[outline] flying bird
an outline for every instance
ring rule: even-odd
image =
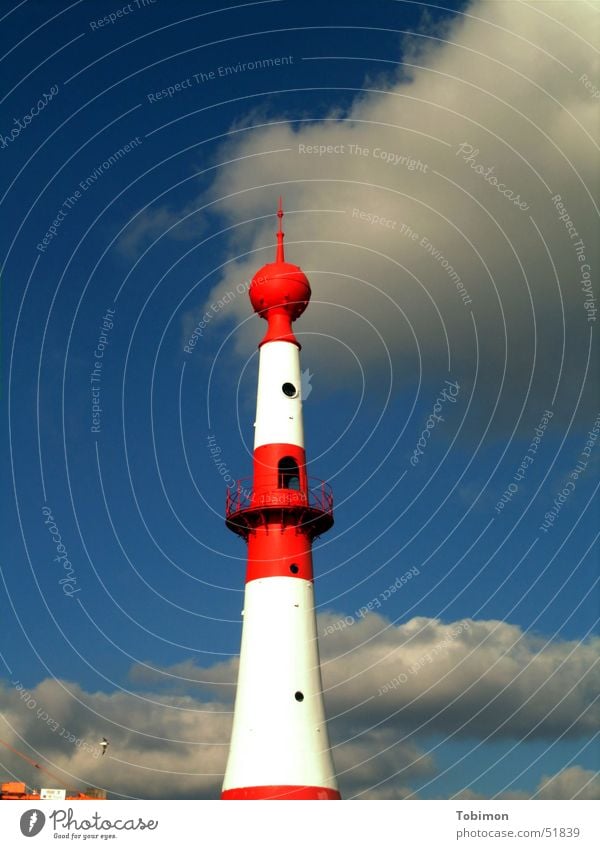
[[[102,748],[102,756],[104,756],[109,745],[109,743],[105,737],[103,737],[101,742],[100,745]]]

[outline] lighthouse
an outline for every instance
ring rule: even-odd
[[[226,525],[248,544],[241,648],[231,741],[222,794],[222,799],[305,799],[332,800],[340,798],[331,756],[323,700],[314,601],[312,542],[333,525],[333,496],[327,483],[307,477],[301,398],[300,344],[293,333],[292,324],[306,309],[312,290],[301,268],[285,261],[281,198],[278,211],[279,224],[275,262],[264,265],[250,282],[249,295],[254,311],[267,321],[267,331],[259,346],[259,366],[252,477],[227,490]]]

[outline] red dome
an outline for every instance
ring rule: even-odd
[[[249,289],[250,300],[255,311],[263,317],[268,318],[266,314],[269,310],[277,308],[284,308],[292,321],[299,317],[304,311],[310,299],[311,291],[309,282],[305,274],[298,266],[284,261],[265,264],[254,276]]]

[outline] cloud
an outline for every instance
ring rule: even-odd
[[[596,772],[582,768],[577,765],[566,769],[551,777],[543,776],[534,795],[535,798],[546,799],[579,799],[587,800],[600,799],[600,775]]]
[[[213,665],[206,668],[199,667],[191,658],[165,668],[156,667],[149,664],[136,664],[131,668],[129,677],[132,682],[139,685],[164,686],[171,692],[177,689],[184,691],[189,689],[190,684],[194,684],[194,692],[228,701],[232,700],[238,671],[239,662],[237,657]]]
[[[105,788],[113,797],[202,799],[219,798],[229,744],[231,725],[231,704],[204,702],[192,696],[167,696],[162,693],[88,693],[72,682],[47,679],[29,690],[20,692],[14,685],[0,683],[0,737],[50,771],[57,778],[33,768],[12,752],[3,752],[2,763],[7,777],[13,776],[31,786],[63,786],[79,789],[89,786]],[[434,759],[419,752],[415,745],[395,743],[390,732],[377,731],[345,744],[338,756],[341,784],[346,798],[379,779],[382,763],[389,772],[403,765],[405,778],[431,774]],[[410,791],[398,789],[392,779],[380,792],[398,799]],[[104,735],[111,742],[107,754],[101,758],[98,744]],[[388,753],[375,761],[371,755],[385,747]],[[378,791],[372,791],[372,798],[378,798]]]
[[[231,706],[213,702],[205,703],[192,697],[145,694],[87,692],[73,682],[46,679],[25,694],[10,684],[0,685],[0,737],[57,775],[67,787],[98,786],[117,796],[140,798],[218,798],[226,759],[231,723]],[[29,767],[17,755],[10,754],[2,759],[4,766],[31,786],[60,786],[46,774]],[[99,757],[99,742],[104,735],[111,742],[105,757]]]
[[[345,798],[402,798],[415,795],[410,786],[436,774],[437,765],[428,741],[441,734],[459,739],[556,739],[561,735],[580,738],[598,731],[600,717],[593,701],[600,685],[595,665],[599,640],[582,642],[555,640],[548,643],[504,622],[465,620],[447,624],[420,616],[398,626],[373,613],[344,628],[339,614],[329,613],[318,616],[323,678],[335,766]],[[117,795],[146,798],[218,798],[227,755],[238,661],[237,657],[204,669],[189,659],[163,669],[137,664],[129,674],[138,691],[90,692],[71,682],[46,679],[27,692],[18,682],[0,685],[0,737],[57,773],[68,786],[100,786]],[[551,798],[550,793],[596,793],[594,782],[584,790],[584,773],[570,770],[540,782],[538,798]],[[4,765],[37,787],[41,773],[27,767],[17,756],[9,755]],[[111,743],[107,755],[100,759],[98,742],[105,735]]]
[[[126,256],[130,258],[136,258],[142,250],[152,241],[164,233],[170,227],[180,219],[179,214],[174,218],[166,207],[142,209],[133,219],[118,242],[119,250]]]
[[[553,776],[543,776],[534,791],[529,793],[522,791],[508,791],[494,795],[494,799],[529,799],[566,800],[572,799],[585,800],[593,800],[600,799],[600,777],[598,773],[577,766],[573,766],[562,770]],[[492,797],[480,794],[470,789],[465,789],[456,794],[453,798],[471,800],[488,799]]]
[[[593,700],[600,684],[596,661],[599,639],[586,641],[550,640],[525,632],[518,626],[494,620],[482,621],[465,620],[449,623],[421,616],[397,626],[381,615],[370,614],[347,626],[345,616],[331,612],[318,617],[323,682],[335,763],[345,795],[363,798],[400,798],[410,794],[410,782],[435,774],[435,758],[427,749],[428,741],[441,734],[456,741],[490,740],[499,741],[580,738],[591,735],[600,728],[600,713]],[[155,687],[170,680],[164,673],[183,675],[182,685],[199,679],[203,693],[211,690],[220,697],[236,681],[237,661],[233,659],[214,668],[197,667],[191,659],[162,671],[132,669],[133,679]]]
[[[409,785],[410,780],[421,780],[434,775],[436,771],[435,758],[430,754],[424,753],[414,741],[405,741],[399,742],[393,728],[368,730],[355,739],[341,741],[333,750],[336,773],[345,798],[374,799],[395,799],[406,798],[410,795],[415,798],[414,792]]]
[[[524,406],[524,422],[535,423],[557,389],[557,421],[570,418],[584,376],[591,324],[587,320],[581,270],[572,239],[551,198],[559,194],[584,243],[585,263],[597,267],[596,212],[590,197],[597,185],[597,103],[580,79],[598,77],[598,60],[582,41],[596,13],[586,4],[555,3],[511,4],[479,1],[459,15],[435,29],[402,40],[398,47],[405,64],[386,66],[386,74],[369,81],[345,111],[336,106],[320,119],[293,121],[272,111],[270,115],[248,115],[231,141],[220,146],[218,160],[228,162],[202,197],[229,225],[237,224],[225,246],[231,258],[213,292],[185,320],[199,318],[211,304],[252,277],[259,266],[273,258],[276,197],[285,194],[288,259],[303,266],[312,282],[313,304],[297,325],[299,334],[311,334],[307,355],[326,362],[332,386],[356,370],[356,354],[370,383],[376,383],[389,351],[395,365],[397,387],[438,381],[449,369],[469,391],[477,378],[472,427],[481,427],[493,413],[494,425],[511,426]],[[211,325],[212,333],[225,321],[240,323],[250,315],[246,298],[234,297]],[[254,348],[260,331],[253,320],[236,330],[235,343],[244,356]]]
[[[592,734],[600,729],[600,707],[594,697],[600,688],[600,671],[596,662],[600,640],[597,636],[586,641],[549,639],[525,631],[518,625],[496,620],[461,620],[447,624],[435,618],[415,617],[397,626],[382,615],[371,613],[361,618],[330,612],[318,615],[322,676],[330,723],[340,741],[355,730],[395,729],[396,738],[418,732],[422,736],[441,733],[469,739],[555,739],[560,735],[575,738]],[[222,699],[232,698],[239,660],[234,658],[209,668],[199,667],[191,659],[161,670],[135,665],[130,672],[133,681],[155,687],[159,684],[190,686],[205,694],[212,692]]]
[[[397,627],[381,616],[372,614],[341,630],[344,620],[335,614],[320,617],[323,678],[331,717],[344,715],[345,722],[362,723],[364,727],[395,726],[399,739],[403,734],[416,733],[423,736],[437,732],[468,739],[555,739],[560,735],[575,737],[591,734],[600,729],[600,708],[593,701],[600,685],[600,673],[595,665],[600,639],[585,641],[547,640],[524,631],[518,626],[495,620],[464,620],[447,624],[425,617],[416,617]]]
[[[166,236],[179,241],[187,241],[197,237],[203,228],[203,222],[197,214],[197,203],[191,202],[180,208],[162,204],[151,205],[135,214],[117,242],[118,249],[123,256],[130,260],[136,259],[141,255],[142,251],[148,249],[154,241]]]

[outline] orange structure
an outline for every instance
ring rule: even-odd
[[[0,783],[0,800],[39,800],[41,796],[39,788],[28,790],[25,782],[12,781]],[[88,787],[83,791],[65,789],[65,800],[93,800],[106,799],[106,791],[98,788]],[[1,744],[35,768],[43,772],[51,778],[54,783],[58,782],[59,787],[54,789],[62,789],[63,781],[50,771],[4,741],[0,740]]]

